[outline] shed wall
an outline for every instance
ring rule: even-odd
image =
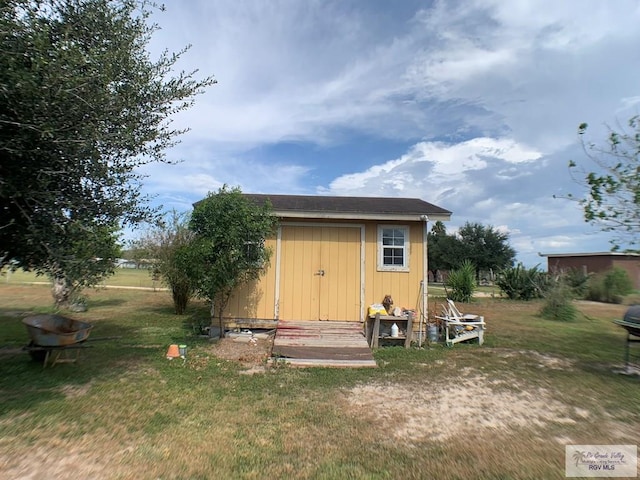
[[[377,271],[377,236],[378,222],[366,223],[365,238],[366,236],[365,259],[365,308],[372,303],[380,303],[387,294],[392,296],[395,306],[410,309],[417,309],[420,299],[421,288],[420,284],[423,274],[423,246],[422,242],[424,225],[419,222],[384,222],[384,225],[408,226],[410,230],[409,257],[409,272],[397,272]]]
[[[578,270],[588,274],[604,272],[614,267],[618,267],[626,271],[634,284],[634,288],[640,289],[640,258],[636,256],[602,255],[596,255],[588,256],[584,256],[548,257],[548,272],[565,272],[572,269]]]
[[[364,304],[360,306],[361,316],[366,315],[369,304],[382,302],[385,295],[389,294],[393,297],[395,306],[419,310],[421,299],[421,281],[423,277],[423,265],[424,259],[423,242],[424,224],[420,222],[381,222],[369,221],[363,222],[365,243],[363,260],[364,264],[363,294]],[[224,316],[229,322],[238,319],[275,319],[276,301],[277,267],[280,266],[280,275],[286,274],[283,269],[296,267],[279,264],[276,238],[267,240],[267,245],[273,252],[271,261],[263,276],[257,281],[240,289],[232,295]],[[378,271],[378,224],[405,226],[409,226],[409,271]],[[296,219],[296,225],[310,225],[353,224],[353,221],[343,221],[320,222],[311,220],[303,221]],[[338,281],[342,282],[353,281],[348,275]],[[294,292],[279,292],[281,297]],[[348,320],[360,321],[364,318],[349,318]],[[346,284],[336,288],[347,288]],[[336,317],[342,316],[335,312]],[[280,289],[285,284],[281,282]],[[336,318],[342,321],[346,318]]]
[[[224,315],[228,319],[261,319],[274,320],[275,300],[276,254],[276,237],[268,239],[265,243],[267,248],[270,248],[272,252],[270,262],[261,278],[246,285],[235,291],[232,295]]]

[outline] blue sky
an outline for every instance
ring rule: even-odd
[[[589,140],[604,141],[608,124],[615,127],[640,111],[640,9],[639,1],[563,0],[476,1],[268,0],[184,0],[166,3],[166,11],[153,16],[161,29],[153,37],[152,52],[193,45],[178,64],[183,70],[199,69],[201,75],[214,75],[219,83],[197,98],[194,108],[175,117],[175,125],[191,129],[167,155],[180,165],[147,165],[144,190],[166,209],[190,211],[192,203],[226,183],[252,193],[418,197],[454,212],[446,230],[453,232],[466,222],[478,222],[508,232],[519,261],[531,266],[547,262],[537,254],[610,250],[609,237],[583,222],[581,212],[574,203],[552,197],[581,190],[566,170],[569,159],[591,166],[578,141],[577,126],[589,122]]]

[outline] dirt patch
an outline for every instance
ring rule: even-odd
[[[123,455],[109,453],[108,448],[105,452],[105,444],[99,445],[93,443],[89,445],[81,445],[77,443],[71,443],[46,446],[29,447],[27,455],[0,456],[0,470],[4,478],[27,480],[46,478],[52,479],[73,478],[83,478],[102,479],[119,477],[124,474],[117,465]]]
[[[569,359],[557,356],[546,354],[542,354],[536,351],[530,350],[516,350],[494,349],[494,353],[501,358],[511,358],[518,357],[521,362],[524,358],[528,361],[537,363],[537,366],[541,368],[546,368],[554,370],[567,370],[573,368],[575,364],[575,362]]]
[[[238,362],[243,366],[249,368],[252,374],[260,371],[260,367],[264,367],[271,354],[273,342],[273,336],[265,339],[256,337],[239,339],[227,338],[220,339],[211,344],[210,353],[222,360]]]
[[[72,399],[86,395],[92,387],[92,382],[82,385],[75,385],[69,384],[61,386],[60,389],[61,393],[68,399]]]
[[[484,433],[493,430],[507,431],[515,427],[542,427],[550,423],[563,424],[574,424],[587,416],[588,412],[578,409],[554,399],[550,392],[542,388],[522,386],[519,381],[493,380],[472,369],[459,370],[459,376],[447,383],[443,382],[431,384],[427,388],[423,385],[410,385],[391,383],[375,383],[358,386],[347,393],[348,405],[362,415],[371,415],[380,425],[385,425],[393,439],[407,442],[429,440],[442,442],[461,435]],[[253,339],[249,341],[226,338],[217,341],[211,345],[210,353],[220,359],[236,362],[247,368],[243,373],[252,374],[265,372],[266,361],[270,356],[273,339]],[[531,351],[504,350],[495,353],[503,358],[526,357],[542,368],[565,369],[573,367],[573,363],[567,359]]]
[[[549,392],[541,388],[527,390],[513,389],[513,382],[491,380],[485,376],[470,373],[451,382],[431,384],[427,387],[420,385],[383,384],[377,383],[359,386],[348,392],[348,402],[362,414],[370,415],[386,427],[395,440],[412,441],[421,440],[444,441],[454,437],[471,434],[480,434],[489,430],[508,430],[515,427],[543,426],[553,422],[560,424],[575,424],[575,418],[584,415],[572,407],[554,399]]]

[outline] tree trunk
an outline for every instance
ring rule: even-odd
[[[220,339],[225,337],[224,327],[223,314],[229,302],[232,291],[228,290],[223,292],[216,296],[217,302],[217,315],[219,323],[220,333]],[[213,311],[213,305],[212,307],[212,313]]]
[[[213,327],[215,323],[216,313],[215,306],[215,302],[213,301],[211,302],[210,317],[210,323],[211,327]],[[220,338],[223,338],[224,333],[221,329],[220,334]]]
[[[220,314],[219,317],[219,324],[220,334],[220,338],[225,338],[224,324],[222,316],[222,314]]]
[[[52,295],[54,299],[55,305],[58,308],[64,307],[68,306],[70,296],[72,292],[71,286],[67,283],[65,277],[54,277],[52,281]]]
[[[225,308],[224,302],[220,301],[218,305],[218,310],[217,315],[219,324],[220,332],[220,338],[225,338],[224,324],[223,317],[224,308]]]
[[[184,285],[177,285],[173,284],[171,288],[172,292],[172,298],[173,300],[175,313],[178,315],[183,315],[187,308],[191,295],[190,290],[191,289],[187,287],[186,289]]]

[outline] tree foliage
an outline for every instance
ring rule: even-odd
[[[115,247],[117,229],[123,225],[153,218],[156,213],[141,194],[142,177],[136,168],[152,162],[168,162],[165,152],[184,131],[171,126],[170,116],[191,106],[194,96],[216,81],[211,78],[196,80],[193,73],[174,72],[174,66],[184,51],[174,54],[165,51],[154,61],[146,49],[156,26],[148,23],[153,6],[145,0],[8,0],[0,4],[0,236],[0,264],[8,262],[57,277],[71,275],[69,268],[88,255],[75,249],[90,247],[97,238],[107,251]],[[92,256],[108,257],[96,250]]]
[[[571,268],[562,275],[562,281],[571,289],[572,295],[576,298],[584,298],[588,290],[591,277],[591,275],[578,268]]]
[[[132,246],[134,251],[145,254],[147,260],[151,262],[151,274],[158,275],[171,291],[175,312],[178,316],[184,314],[194,291],[193,283],[188,272],[183,265],[182,258],[192,246],[194,234],[189,228],[189,215],[173,210],[167,214],[164,221],[153,226],[143,234],[141,238],[133,242]]]
[[[515,250],[508,244],[509,238],[508,234],[498,231],[491,226],[487,226],[477,223],[466,222],[460,229],[457,234],[447,234],[443,222],[436,222],[428,236],[428,255],[429,269],[434,273],[439,270],[451,270],[459,268],[464,261],[470,261],[476,268],[476,279],[480,271],[497,270],[509,267],[513,264],[515,257]]]
[[[272,253],[265,245],[265,240],[273,234],[277,220],[269,203],[257,205],[243,195],[240,189],[224,186],[215,193],[211,193],[195,206],[190,222],[190,226],[196,236],[191,248],[183,253],[183,261],[192,278],[197,295],[212,303],[212,318],[217,316],[222,337],[224,334],[223,313],[234,290],[250,281],[258,279],[268,263]]]
[[[458,233],[461,241],[462,258],[470,261],[476,266],[476,275],[481,271],[496,270],[503,269],[512,266],[515,258],[515,250],[509,245],[508,241],[509,237],[508,233],[498,231],[491,226],[486,226],[479,223],[472,223],[466,222],[460,229]]]
[[[429,268],[433,273],[435,278],[437,278],[437,272],[451,270],[458,265],[461,252],[461,246],[458,238],[454,235],[448,235],[444,223],[440,221],[435,222],[427,236],[428,238],[428,264]]]
[[[594,163],[595,171],[580,166],[573,160],[568,163],[573,179],[585,189],[584,195],[579,196],[568,195],[569,198],[577,200],[583,210],[585,221],[598,226],[604,231],[615,233],[611,241],[614,250],[624,249],[637,251],[640,247],[640,116],[634,116],[628,122],[628,129],[614,130],[610,128],[605,147],[584,141],[588,125],[584,123],[579,126],[579,133],[586,156]]]

